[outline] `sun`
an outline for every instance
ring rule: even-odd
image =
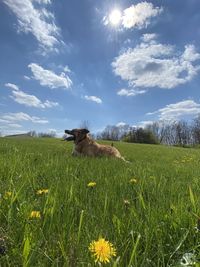
[[[110,13],[109,18],[109,20],[111,24],[115,26],[119,24],[121,20],[121,15],[122,17],[120,10],[116,9],[115,9]]]

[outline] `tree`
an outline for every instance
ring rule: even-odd
[[[33,137],[37,137],[37,135],[36,131],[32,130],[34,131],[30,131],[26,134],[29,136]]]
[[[124,136],[123,141],[137,143],[155,144],[159,143],[156,137],[153,133],[153,132],[147,129],[139,128],[135,128],[130,131],[129,131],[127,135]]]
[[[51,131],[49,132],[45,133],[47,132],[42,132],[38,133],[38,137],[49,138],[55,138],[56,136],[56,132],[55,131]]]
[[[200,144],[200,113],[193,121],[193,125],[192,130],[194,141],[195,144]]]

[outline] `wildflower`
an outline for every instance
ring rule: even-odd
[[[96,186],[96,182],[89,182],[87,185],[87,186],[92,188]]]
[[[39,195],[43,194],[47,194],[49,190],[47,189],[41,189],[37,191],[36,194]]]
[[[5,199],[7,199],[11,197],[12,193],[13,192],[8,191],[6,193],[5,191],[4,198]]]
[[[41,216],[40,211],[32,211],[30,215],[30,218],[41,218]]]
[[[130,205],[130,201],[126,199],[123,200],[125,206],[129,206]]]
[[[89,246],[89,250],[93,253],[93,255],[96,259],[95,258],[95,262],[105,263],[110,262],[110,260],[112,256],[116,256],[116,250],[113,246],[113,244],[108,241],[107,242],[104,238],[100,238],[98,239],[100,240],[91,242]]]
[[[138,182],[137,179],[133,178],[128,181],[133,184]]]

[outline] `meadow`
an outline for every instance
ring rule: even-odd
[[[62,142],[58,139],[35,138],[19,139],[0,138],[0,267],[35,266],[60,266],[64,267],[101,266],[137,267],[200,266],[200,212],[200,149],[183,148],[154,145],[131,144],[120,142],[114,142],[114,146],[118,148],[123,156],[132,163],[127,163],[116,159],[104,158],[71,157],[72,143]],[[99,239],[103,238],[111,243],[116,250],[116,255],[110,258],[108,263],[95,262],[95,257],[89,249],[91,242]]]

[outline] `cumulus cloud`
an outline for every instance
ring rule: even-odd
[[[44,68],[39,65],[35,63],[32,63],[27,66],[31,69],[31,70],[33,74],[33,78],[38,81],[39,81],[40,85],[45,86],[46,86],[52,89],[59,88],[69,89],[72,85],[72,82],[70,78],[63,72],[59,75],[55,74],[53,71],[44,69]]]
[[[154,7],[152,3],[144,2],[142,2],[135,5],[133,5],[123,11],[122,22],[123,27],[129,29],[135,27],[142,28],[147,27],[148,24],[150,24],[150,19],[158,15],[162,12],[162,8],[156,7]]]
[[[50,12],[43,6],[51,3],[51,1],[49,0],[2,0],[6,5],[15,15],[17,19],[19,32],[32,33],[37,40],[40,46],[41,47],[46,50],[54,50],[57,44],[62,43],[59,41],[60,35],[60,29],[56,26],[55,21],[54,15]],[[35,2],[38,5],[34,5]]]
[[[135,5],[131,5],[131,6],[123,10],[122,13],[121,18],[120,16],[118,25],[125,29],[137,28],[141,29],[142,28],[146,28],[150,23],[152,18],[158,16],[163,10],[163,8],[155,7],[154,7],[152,3],[149,3],[145,1],[139,3]],[[102,21],[105,26],[111,23],[112,24],[113,19],[110,19],[112,12],[110,15],[104,16]]]
[[[60,105],[56,102],[51,101],[47,100],[44,102],[43,102],[35,96],[33,95],[28,94],[20,90],[18,86],[14,84],[13,84],[8,83],[4,85],[8,87],[11,87],[9,88],[13,89],[12,94],[10,97],[16,102],[20,104],[22,104],[26,106],[38,108],[50,108],[55,107]]]
[[[89,96],[85,95],[84,97],[86,100],[95,102],[99,104],[103,103],[102,102],[102,101],[99,97],[95,96]]]
[[[170,89],[190,81],[196,76],[200,69],[200,54],[196,50],[195,45],[186,45],[183,52],[177,51],[175,47],[171,45],[161,44],[152,39],[153,36],[142,36],[146,40],[134,48],[129,48],[123,53],[116,57],[112,63],[113,70],[115,75],[119,76],[122,80],[127,81],[129,86],[133,87],[142,88],[146,88],[157,87],[165,89]]]
[[[10,83],[6,83],[5,86],[14,90],[17,91],[19,90],[18,86],[14,84]]]
[[[20,112],[16,113],[7,113],[0,115],[0,120],[4,121],[5,123],[5,121],[9,123],[13,123],[25,121],[29,121],[33,123],[45,124],[49,122],[48,120],[34,116],[31,116],[26,113]]]
[[[174,104],[171,104],[167,105],[163,108],[159,109],[156,111],[149,113],[145,114],[148,115],[157,115],[159,120],[177,120],[181,118],[181,117],[198,115],[200,112],[200,103],[196,103],[195,101],[191,100],[183,100],[185,101],[178,102]]]
[[[54,102],[47,100],[44,102],[43,102],[39,99],[36,96],[27,94],[22,91],[14,91],[12,92],[13,96],[10,97],[16,102],[20,104],[22,104],[26,106],[38,108],[50,108],[55,107],[59,105],[57,102]]]
[[[127,97],[131,96],[135,96],[137,95],[146,93],[146,90],[142,90],[128,89],[122,89],[120,90],[116,93],[120,96],[129,96]]]

